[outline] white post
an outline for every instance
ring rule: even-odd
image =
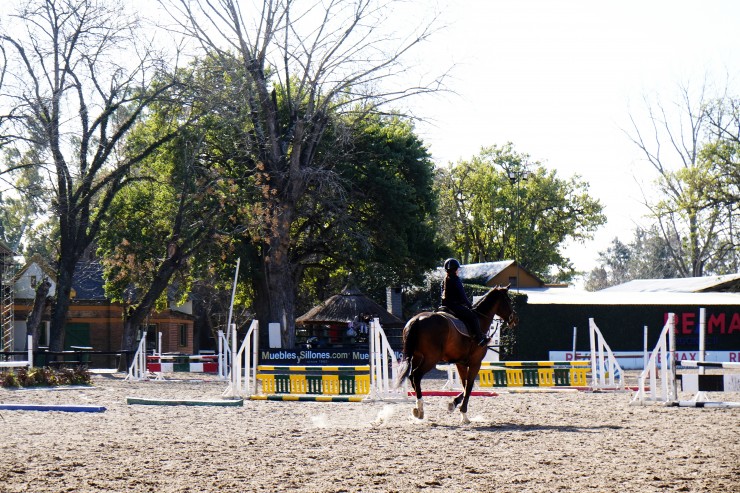
[[[157,355],[161,357],[162,353],[162,332],[158,332],[157,349]]]
[[[227,330],[229,330],[231,326],[232,321],[233,307],[237,282],[238,275],[240,266],[240,258],[238,258],[237,261],[232,288],[232,292],[230,306],[228,315],[227,326]]]
[[[251,393],[257,393],[257,374],[258,358],[259,336],[259,323],[255,320],[250,328],[250,332],[252,332],[251,347],[252,345],[252,354],[251,367],[249,361],[247,360],[247,368],[251,369],[251,376],[248,376],[248,383],[254,386],[249,388]],[[247,353],[247,358],[250,356]]]
[[[573,357],[575,361],[576,346],[577,334],[577,327],[574,326],[573,329],[573,342],[572,347]]]
[[[231,360],[232,364],[231,371],[231,379],[234,384],[236,389],[241,389],[241,370],[238,359],[237,338],[237,333],[236,324],[229,324],[229,330],[232,339],[231,344]]]
[[[33,368],[33,336],[29,334],[27,337],[27,351],[28,353],[27,360],[29,368]]]
[[[598,385],[597,379],[598,377],[598,370],[596,356],[597,349],[596,344],[594,327],[595,323],[591,317],[589,320],[589,330],[590,348],[591,370],[591,387],[595,389]]]
[[[217,358],[218,364],[218,380],[224,380],[226,376],[225,374],[226,362],[223,340],[224,335],[222,330],[218,330],[217,336],[218,344],[218,354]]]
[[[699,350],[698,361],[704,362],[706,357],[705,337],[706,331],[706,309],[701,307],[700,312],[699,337]],[[700,374],[705,374],[705,367],[700,365],[698,372]]]
[[[648,341],[648,326],[646,325],[644,326],[643,343],[643,369],[644,371],[647,367],[649,358]]]
[[[678,396],[677,394],[676,357],[675,330],[675,320],[674,320],[669,332],[669,355],[670,361],[669,361],[671,373],[670,378],[670,382],[671,386],[668,395],[669,402],[677,400]]]

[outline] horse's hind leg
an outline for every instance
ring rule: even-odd
[[[418,358],[414,357],[411,362],[412,366],[412,369],[410,373],[410,378],[411,384],[416,396],[416,407],[412,410],[413,416],[419,419],[423,419],[424,413],[423,396],[421,386],[421,380],[424,374],[426,373],[421,366],[424,357]]]

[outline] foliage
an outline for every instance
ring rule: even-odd
[[[584,288],[588,291],[595,291],[637,279],[663,279],[680,277],[680,274],[671,261],[671,250],[658,227],[655,225],[648,229],[636,228],[631,243],[625,244],[615,237],[606,251],[599,252],[599,265],[592,270],[586,277]]]
[[[22,387],[26,388],[31,387],[53,387],[63,385],[92,385],[89,371],[81,366],[73,368],[64,368],[57,370],[46,367],[20,368],[17,370],[8,370],[3,372],[0,381],[0,386],[5,388]]]
[[[538,162],[530,162],[530,157],[515,150],[512,143],[483,148],[478,156],[437,172],[437,187],[440,199],[440,232],[445,237],[451,250],[465,263],[483,262],[516,259],[522,267],[548,281],[568,281],[575,275],[571,261],[562,255],[561,249],[567,241],[585,241],[605,220],[600,202],[588,195],[588,185],[575,176],[567,180],[560,179],[554,170],[548,171]]]
[[[57,289],[51,317],[50,350],[60,351],[64,344],[64,326],[70,301],[72,278],[76,264],[95,241],[100,229],[108,219],[108,207],[116,194],[130,182],[130,171],[146,156],[175,135],[173,131],[136,153],[123,153],[127,134],[150,106],[175,84],[171,79],[167,84],[149,84],[165,64],[149,43],[138,37],[139,20],[126,13],[120,2],[85,0],[24,0],[16,12],[5,17],[14,28],[0,32],[0,49],[7,58],[8,71],[13,77],[3,87],[5,101],[12,117],[7,123],[10,143],[20,157],[33,156],[28,162],[17,160],[10,169],[2,170],[3,174],[29,167],[36,169],[45,214],[54,216],[58,225],[56,248]]]
[[[301,217],[294,232],[296,243],[293,258],[304,267],[304,277],[296,279],[302,288],[318,294],[312,304],[337,291],[348,279],[374,299],[384,299],[386,286],[410,286],[421,281],[425,272],[432,268],[445,253],[435,238],[436,201],[433,191],[433,166],[427,152],[410,123],[396,116],[371,116],[352,128],[348,144],[334,169],[339,183],[330,190],[316,190],[308,193],[299,210]],[[330,287],[329,293],[322,285]]]
[[[708,98],[705,86],[695,93],[686,86],[680,87],[673,114],[660,102],[648,105],[649,124],[639,127],[633,118],[633,131],[630,136],[649,164],[657,173],[657,192],[646,203],[670,253],[670,262],[683,278],[738,271],[737,230],[738,225],[736,196],[738,188],[736,159],[732,144],[738,129],[735,103],[729,98],[724,97],[714,101]]]
[[[379,3],[374,0],[343,0],[321,4],[294,2],[267,2],[258,6],[233,0],[214,2],[202,0],[170,0],[163,3],[188,37],[203,49],[205,58],[212,61],[223,84],[230,96],[214,112],[225,131],[221,142],[226,142],[223,154],[210,153],[238,176],[253,180],[254,201],[248,201],[250,228],[248,242],[235,246],[250,249],[257,318],[283,321],[282,343],[287,347],[293,347],[297,284],[307,263],[320,268],[323,258],[295,258],[305,236],[294,236],[307,228],[319,231],[324,224],[308,221],[306,210],[315,210],[324,204],[314,193],[340,194],[343,189],[337,172],[334,146],[344,149],[342,126],[347,124],[350,130],[369,115],[381,113],[381,106],[412,95],[437,90],[440,79],[409,86],[403,61],[407,53],[431,34],[430,26],[424,24],[411,35],[394,36],[384,21],[394,14],[393,2]],[[316,16],[323,20],[316,30]],[[336,238],[341,233],[330,231]]]

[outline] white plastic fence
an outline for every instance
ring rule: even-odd
[[[0,361],[0,368],[28,367],[33,367],[33,336],[28,334],[27,339],[27,359],[18,361]]]
[[[630,404],[644,404],[648,402],[656,402],[671,406],[686,407],[707,407],[740,408],[740,402],[708,401],[705,392],[740,392],[740,376],[732,371],[740,368],[740,363],[728,362],[705,362],[705,353],[706,309],[700,308],[699,351],[698,361],[676,361],[675,340],[675,315],[670,313],[646,368],[638,379],[638,389]],[[677,367],[697,369],[698,373],[685,373],[680,375],[682,391],[696,393],[691,400],[679,400]],[[713,375],[705,375],[704,368],[711,368],[716,371]],[[725,369],[734,370],[729,372],[721,372]]]
[[[227,377],[229,381],[229,385],[222,395],[224,397],[242,397],[249,396],[256,392],[256,376],[258,359],[258,346],[259,324],[257,320],[253,320],[238,350],[237,349],[237,332],[235,324],[231,324],[230,329],[231,340],[228,346],[231,352],[230,359],[231,360],[230,371]]]
[[[125,380],[134,381],[139,381],[148,380],[146,345],[146,337],[147,333],[143,332],[138,348],[134,356],[134,360],[127,373]]]
[[[398,375],[399,363],[391,346],[380,324],[379,319],[375,318],[370,323],[370,372],[371,388],[368,400],[408,400],[408,393],[405,383],[397,388],[393,387]]]
[[[645,368],[638,378],[637,390],[630,404],[642,405],[648,402],[669,402],[677,400],[675,362],[675,317],[673,313],[669,313],[668,318],[662,330],[655,348],[651,353]],[[657,385],[660,379],[660,386]]]
[[[589,324],[591,368],[591,384],[590,386],[592,390],[615,390],[624,389],[624,373],[622,369],[595,322],[593,318],[589,318]]]

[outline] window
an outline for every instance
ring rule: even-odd
[[[179,327],[179,343],[180,347],[184,347],[187,346],[188,342],[188,334],[187,325],[185,324],[180,324]]]
[[[37,276],[33,275],[31,275],[30,278],[30,285],[32,289],[36,289],[36,288],[38,284],[38,280]]]
[[[517,277],[515,276],[510,276],[509,279],[509,283],[511,286],[512,287],[517,288],[518,286]]]

